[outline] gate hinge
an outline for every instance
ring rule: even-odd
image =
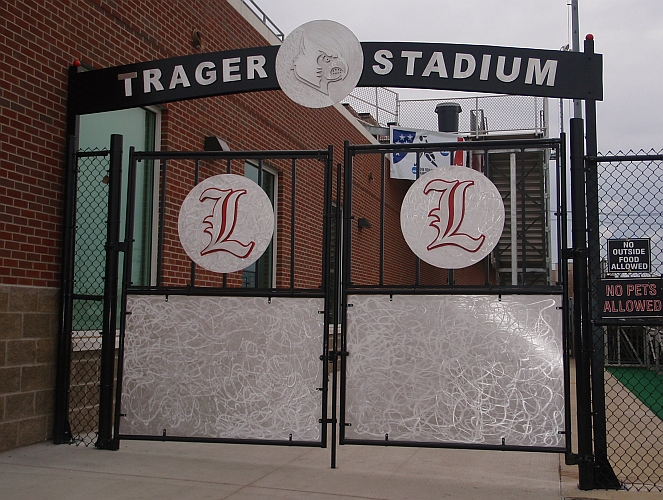
[[[570,259],[576,257],[585,257],[589,254],[587,248],[579,249],[572,248],[562,249],[562,257],[568,259]]]

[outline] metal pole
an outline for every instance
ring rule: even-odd
[[[571,118],[570,123],[571,168],[572,226],[573,258],[573,281],[574,299],[573,316],[575,337],[574,348],[576,363],[576,387],[578,438],[579,489],[584,490],[594,489],[591,401],[590,368],[591,356],[591,343],[587,289],[587,257],[585,195],[583,124],[582,118]]]
[[[516,201],[517,197],[516,190],[516,154],[511,152],[510,157],[510,213],[511,247],[511,285],[518,285],[517,260],[517,208]]]
[[[572,35],[572,52],[579,52],[580,50],[578,5],[578,0],[571,0]],[[574,99],[573,102],[574,109],[573,116],[575,118],[582,118],[582,101],[578,99]]]
[[[121,135],[111,134],[109,181],[108,210],[103,315],[102,340],[100,368],[99,433],[95,447],[103,449],[112,449],[113,411],[113,388],[115,365],[115,344],[117,324],[118,276],[119,263],[121,194],[122,188],[122,163],[123,139]]]
[[[607,458],[607,441],[604,369],[604,335],[603,328],[592,323],[600,305],[598,301],[597,292],[601,277],[600,246],[598,174],[596,160],[588,160],[586,177],[587,187],[587,205],[589,285],[588,323],[591,329],[587,332],[589,338],[587,342],[591,348],[591,361],[593,424],[595,468],[595,487],[602,489],[619,489],[621,485],[614,472]],[[585,135],[587,155],[591,158],[597,157],[596,108],[596,101],[588,99],[585,103],[586,125]],[[584,53],[591,57],[594,52],[594,40],[589,34],[584,42]]]

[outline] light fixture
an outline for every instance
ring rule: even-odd
[[[372,226],[371,225],[367,218],[361,217],[359,219],[358,217],[357,223],[358,227],[360,230],[364,228],[369,228]]]
[[[230,151],[230,148],[226,142],[216,136],[208,136],[204,138],[204,151]]]

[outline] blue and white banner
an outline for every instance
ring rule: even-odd
[[[394,126],[390,126],[390,144],[410,144],[456,142],[464,139],[453,133],[438,132]],[[419,157],[419,177],[438,167],[455,165],[465,166],[465,154],[461,151],[437,151],[420,153]],[[417,174],[416,159],[418,155],[414,152],[400,152],[391,154],[391,163],[390,178],[407,179],[416,180]]]

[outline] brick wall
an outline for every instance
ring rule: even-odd
[[[4,0],[0,5],[0,311],[0,430],[1,450],[46,439],[50,431],[58,311],[56,301],[60,279],[63,196],[65,169],[65,133],[68,66],[77,58],[93,69],[198,53],[265,45],[269,44],[226,0]],[[368,139],[335,108],[309,109],[298,106],[279,91],[270,91],[166,104],[163,108],[161,142],[163,150],[201,150],[205,136],[215,135],[225,140],[233,150],[325,149],[334,145],[334,163],[343,162],[343,140],[364,144]],[[298,189],[311,200],[309,212],[302,212],[312,230],[296,234],[301,274],[295,285],[316,287],[320,281],[320,213],[314,209],[322,190],[322,174],[313,167],[298,173]],[[174,166],[167,210],[170,218],[164,263],[172,284],[182,284],[188,279],[189,263],[177,240],[174,223],[180,202],[193,184],[190,165]],[[387,283],[413,282],[414,257],[406,246],[398,229],[398,207],[408,185],[399,181],[387,183],[387,219],[389,229]],[[373,190],[380,184],[379,156],[359,160],[355,172],[355,214],[369,218],[376,229],[378,220]],[[289,164],[274,164],[280,171],[279,242],[284,251],[289,239]],[[353,225],[357,251],[377,261],[378,229],[360,231]],[[377,265],[359,266],[352,272],[358,282],[375,282]],[[194,48],[190,40],[193,28],[202,31],[204,48]],[[218,278],[203,274],[199,284],[218,284]],[[280,268],[277,282],[288,283],[289,275]],[[287,252],[278,257],[284,263],[290,262]],[[239,275],[228,281],[239,285]],[[434,279],[444,280],[443,272]]]
[[[55,355],[58,309],[57,289],[0,285],[0,451],[44,440],[51,436],[55,372]]]

